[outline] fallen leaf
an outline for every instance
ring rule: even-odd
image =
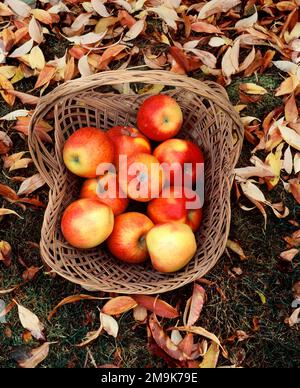
[[[212,333],[201,327],[197,326],[180,326],[175,328],[173,328],[180,331],[184,331],[199,335],[209,339],[216,343],[219,346],[224,350],[218,338]]]
[[[17,119],[19,117],[24,117],[28,116],[29,112],[29,111],[24,109],[20,109],[11,112],[1,117],[0,120],[13,121]],[[13,91],[12,90],[8,90],[7,92],[8,94],[12,94]]]
[[[140,305],[137,305],[137,306],[133,308],[133,316],[135,320],[139,322],[143,322],[146,321],[148,315],[147,310],[146,308]]]
[[[124,41],[128,41],[132,40],[136,38],[142,33],[146,26],[146,23],[144,19],[137,21],[129,30],[125,35],[123,39]]]
[[[288,326],[293,327],[295,324],[300,323],[300,318],[299,320],[300,312],[300,307],[294,310],[294,311],[289,318],[285,319],[285,322]]]
[[[300,173],[300,153],[296,153],[294,157],[294,171],[296,175],[299,171]]]
[[[210,33],[215,34],[215,33],[219,34],[221,33],[220,29],[216,26],[212,25],[212,24],[200,21],[201,22],[196,22],[191,24],[191,29],[196,32]]]
[[[290,179],[289,182],[290,190],[296,201],[300,204],[300,180],[295,178],[296,179]]]
[[[28,28],[28,32],[31,38],[34,41],[38,44],[40,44],[42,43],[44,38],[42,28],[35,18],[34,15],[30,20]]]
[[[148,310],[155,313],[157,315],[161,317],[168,318],[175,318],[179,316],[179,314],[177,310],[166,302],[158,298],[146,295],[133,295],[132,297],[138,304],[139,305],[144,307]]]
[[[228,248],[238,255],[242,261],[247,260],[247,258],[242,248],[238,242],[228,239],[226,245],[227,249]]]
[[[292,288],[293,293],[293,297],[296,299],[300,299],[300,281],[296,281],[298,282],[295,282]]]
[[[298,249],[293,248],[286,251],[280,253],[280,258],[286,261],[291,262],[298,253],[300,252],[299,249]]]
[[[36,315],[26,308],[21,305],[17,303],[18,311],[20,321],[23,327],[31,332],[32,336],[38,340],[45,340],[44,333],[43,335],[44,326],[39,320],[39,319]]]
[[[37,104],[39,101],[39,97],[31,95],[32,94],[24,93],[19,91],[13,90],[7,90],[7,93],[15,96],[20,99],[23,104],[33,105],[37,105]],[[26,110],[18,110],[20,111],[15,111],[14,117],[20,117],[22,112],[24,113],[23,116],[27,116],[28,115],[28,111]],[[9,113],[11,114],[6,115],[6,117],[10,117],[12,119],[13,116],[12,115],[13,112]],[[18,112],[18,115],[16,115],[16,112]],[[0,118],[3,119],[5,118]]]
[[[299,134],[294,130],[290,128],[285,125],[281,124],[279,124],[278,127],[281,135],[284,140],[292,147],[300,151],[300,134]]]
[[[250,16],[246,18],[240,20],[235,24],[235,28],[240,29],[246,29],[253,26],[258,20],[258,14],[256,9],[255,7],[255,12]]]
[[[6,0],[6,4],[12,9],[15,14],[24,18],[28,17],[29,16],[32,8],[23,1],[19,0]]]
[[[109,17],[110,15],[106,8],[104,4],[106,2],[103,0],[91,0],[91,3],[92,7],[100,16],[105,17]]]
[[[39,47],[40,46],[34,46],[30,52],[28,59],[29,64],[32,69],[43,70],[45,66],[45,60],[44,55],[42,51]]]
[[[13,144],[10,138],[5,132],[1,131],[0,132],[0,155],[7,154],[11,149],[13,145]]]
[[[31,158],[24,158],[22,159],[21,159],[12,164],[12,165],[9,170],[9,172],[19,169],[27,168],[32,162],[33,162]]]
[[[101,326],[98,330],[92,331],[87,333],[84,339],[80,344],[76,345],[78,347],[83,347],[90,343],[94,341],[100,336],[102,331],[102,327]]]
[[[190,309],[188,318],[187,322],[187,326],[192,326],[199,318],[204,304],[205,298],[206,293],[203,287],[196,283],[194,284],[193,293],[191,299]]]
[[[241,3],[241,0],[210,0],[202,7],[198,15],[198,19],[205,19],[212,15],[217,14],[215,13],[226,12],[230,10],[230,9]]]
[[[7,199],[14,201],[18,200],[19,197],[18,196],[14,190],[8,186],[3,184],[0,184],[0,196],[1,196]]]
[[[45,181],[39,173],[25,179],[22,183],[17,193],[20,197],[22,195],[26,195],[30,194],[40,188],[45,184]]]
[[[69,296],[65,298],[54,307],[54,308],[49,314],[47,318],[49,320],[53,319],[52,318],[56,313],[59,308],[60,307],[64,305],[69,304],[80,301],[85,300],[102,300],[105,298],[95,297],[90,295],[82,294],[77,294],[79,295],[75,295]]]
[[[1,290],[0,288],[0,295],[4,295],[12,292],[21,286],[19,285],[15,285],[17,286],[11,287],[12,288]]]
[[[294,92],[288,99],[285,104],[285,117],[288,123],[296,123],[298,118],[298,110],[296,102]]]
[[[283,165],[282,166],[288,174],[291,174],[293,170],[293,158],[292,153],[290,147],[288,147],[285,152],[284,155]]]
[[[179,18],[176,11],[174,9],[167,7],[163,5],[159,5],[158,7],[154,7],[146,9],[150,12],[153,12],[157,14],[166,24],[175,30],[177,30],[177,26],[176,21],[180,20],[179,19]]]
[[[33,47],[34,41],[35,40],[31,39],[30,40],[26,42],[22,45],[13,51],[9,56],[11,58],[18,58],[23,56],[27,54],[31,51],[32,47]]]
[[[160,324],[159,323],[154,313],[151,315],[149,319],[149,327],[154,340],[159,347],[166,353],[171,357],[176,360],[182,361],[188,359],[188,356],[183,352],[179,350],[178,346],[175,345],[164,331]],[[178,328],[173,328],[176,329]]]
[[[2,208],[0,208],[0,219],[2,216],[9,215],[15,215],[21,219],[23,218],[19,215],[19,214],[14,211],[10,209]]]
[[[5,4],[4,3],[0,3],[0,16],[13,16],[14,14],[10,8]]]
[[[220,352],[219,345],[214,342],[212,342],[210,346],[204,356],[202,361],[199,365],[199,368],[216,368],[217,366],[219,355]]]
[[[26,269],[22,274],[22,277],[25,282],[27,282],[33,280],[36,275],[40,270],[43,267],[39,267],[31,266],[27,268]]]
[[[178,345],[182,342],[183,338],[178,330],[175,329],[171,331],[171,335],[170,338],[172,342],[176,345]]]
[[[3,98],[7,103],[8,105],[13,106],[15,101],[15,97],[7,93],[6,90],[14,89],[13,88],[13,86],[9,80],[2,75],[0,73],[0,88],[1,88],[0,92]]]
[[[56,71],[56,68],[52,66],[48,66],[46,65],[40,73],[36,82],[34,89],[40,88],[40,87],[48,84],[54,76]]]
[[[240,86],[240,90],[241,90],[248,94],[263,95],[267,93],[268,93],[266,89],[260,86],[253,83],[241,83]]]
[[[86,55],[85,55],[79,59],[78,64],[78,69],[82,77],[84,77],[92,75],[93,73],[89,64],[88,60],[88,56]]]
[[[31,14],[39,21],[44,24],[52,24],[52,18],[50,13],[42,9],[37,9],[37,8],[31,10]]]
[[[256,291],[256,292],[258,295],[263,305],[267,303],[267,300],[265,294],[260,291]]]
[[[11,254],[12,250],[11,245],[7,242],[3,240],[1,240],[0,243],[0,261],[7,267],[9,267],[11,263],[12,259],[12,255]]]
[[[101,325],[103,328],[107,333],[115,338],[117,337],[119,328],[117,321],[111,316],[104,313],[100,312],[100,319]]]
[[[37,348],[31,349],[29,353],[22,359],[19,359],[18,362],[19,366],[22,368],[30,369],[35,367],[45,360],[49,353],[50,347],[51,344],[55,344],[57,342],[46,342]]]
[[[4,306],[4,308],[0,310],[0,319],[2,319],[13,309],[16,304],[15,301],[11,301],[8,305]]]
[[[102,311],[104,313],[108,315],[116,315],[121,314],[130,310],[137,306],[137,302],[132,297],[128,296],[119,296],[110,300],[103,306]]]

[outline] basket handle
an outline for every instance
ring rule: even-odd
[[[151,70],[147,71],[135,70],[118,70],[114,71],[107,71],[99,73],[86,77],[68,81],[58,87],[48,94],[41,98],[31,119],[29,126],[29,134],[28,138],[29,148],[32,158],[40,173],[42,174],[50,188],[54,185],[54,181],[51,174],[55,174],[55,168],[57,161],[53,155],[47,150],[39,138],[34,128],[37,122],[53,109],[56,104],[59,104],[61,98],[66,98],[72,95],[81,93],[87,90],[103,86],[125,83],[163,84],[169,86],[184,88],[189,91],[211,100],[230,116],[236,125],[236,132],[241,145],[243,137],[243,126],[238,114],[232,107],[227,96],[225,89],[221,86],[211,81],[207,82],[200,81],[189,77],[161,70]]]

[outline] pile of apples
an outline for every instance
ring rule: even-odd
[[[127,263],[138,264],[144,262],[150,257],[152,265],[157,271],[165,273],[174,272],[184,267],[194,256],[197,246],[194,234],[201,224],[202,210],[200,206],[195,209],[186,209],[187,197],[175,195],[183,188],[174,185],[174,176],[169,174],[168,179],[161,165],[177,162],[182,166],[186,163],[191,163],[192,167],[189,171],[181,170],[181,175],[190,174],[191,181],[195,184],[196,164],[205,162],[200,148],[191,141],[175,138],[182,126],[183,116],[180,106],[174,99],[166,95],[160,94],[147,98],[139,108],[137,116],[137,128],[116,126],[105,132],[98,128],[86,127],[78,129],[66,140],[63,151],[63,157],[66,167],[74,174],[85,179],[82,185],[79,199],[69,205],[64,212],[61,222],[61,230],[68,243],[77,248],[86,249],[93,248],[106,241],[108,248],[115,258]],[[150,191],[151,183],[155,183],[161,192],[165,185],[170,185],[170,194],[167,198],[160,195],[152,200]],[[142,163],[145,168],[142,177],[131,173],[130,166],[134,163]],[[149,195],[139,196],[139,189],[133,190],[130,184],[136,177]],[[99,171],[99,165],[115,165],[115,172]],[[112,196],[107,188],[115,185],[117,195]],[[125,156],[127,161],[125,174],[120,172],[124,167],[122,160]],[[139,210],[126,212],[129,205],[134,208],[134,203]],[[196,200],[197,193],[193,191]]]

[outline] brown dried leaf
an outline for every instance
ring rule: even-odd
[[[51,81],[55,74],[56,70],[56,68],[52,66],[48,66],[46,65],[40,73],[38,78],[34,87],[34,89],[40,88],[42,86],[47,85]]]
[[[32,9],[31,12],[32,15],[39,21],[44,24],[52,24],[52,18],[50,13],[44,10],[40,9]]]
[[[20,92],[15,90],[7,90],[7,93],[15,96],[20,99],[23,104],[34,105],[36,105],[39,101],[39,97],[34,96],[27,93]]]
[[[18,196],[14,190],[8,186],[3,184],[0,184],[0,196],[4,196],[3,197],[8,199],[14,201],[18,200],[19,197]]]
[[[23,280],[26,282],[33,280],[36,275],[40,270],[43,267],[39,267],[31,266],[27,268],[26,269],[22,275]]]
[[[3,240],[1,240],[0,243],[0,261],[7,267],[9,267],[11,263],[11,253],[12,249],[10,244],[7,242]]]
[[[180,331],[184,331],[188,332],[202,336],[211,340],[221,347],[223,349],[219,340],[214,334],[201,327],[197,326],[180,326],[175,328],[176,329]]]
[[[177,310],[166,302],[158,298],[146,295],[132,295],[133,299],[140,305],[144,307],[148,310],[155,313],[157,315],[166,318],[175,318],[179,316],[179,314]]]
[[[4,100],[11,106],[13,106],[15,101],[15,96],[11,96],[13,95],[7,93],[7,89],[8,90],[14,89],[13,86],[10,81],[1,74],[0,75],[0,88],[1,88],[0,92]]]

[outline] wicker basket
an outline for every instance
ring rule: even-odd
[[[243,128],[238,115],[231,105],[224,88],[212,82],[201,82],[194,79],[164,71],[132,71],[109,71],[65,83],[41,99],[31,120],[29,131],[29,146],[32,157],[38,170],[50,187],[49,200],[43,223],[40,246],[42,258],[59,275],[90,290],[122,293],[127,294],[150,294],[166,292],[180,287],[204,275],[214,266],[224,250],[230,226],[230,193],[232,182],[232,172],[240,154],[243,137]],[[179,136],[193,140],[200,145],[205,154],[205,199],[203,223],[197,235],[198,250],[192,261],[181,271],[171,274],[160,274],[148,264],[133,266],[120,262],[111,256],[104,244],[92,250],[78,250],[72,247],[64,240],[60,228],[60,221],[62,213],[68,204],[78,197],[80,180],[67,172],[62,159],[62,150],[65,141],[72,132],[83,126],[95,126],[106,130],[113,125],[136,125],[136,111],[147,95],[127,95],[101,92],[101,87],[123,83],[163,84],[175,87],[167,93],[175,98],[182,108],[184,115],[184,125]],[[55,140],[54,149],[50,150],[41,142],[34,128],[36,123],[54,110],[55,121]]]

